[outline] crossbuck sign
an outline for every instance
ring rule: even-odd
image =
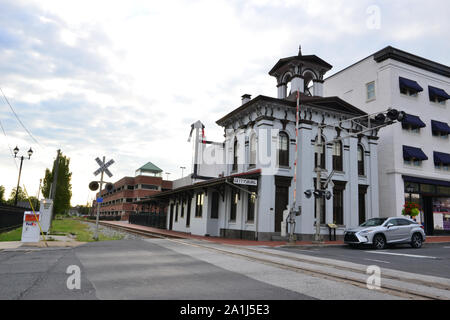
[[[98,158],[98,157],[95,159],[98,164],[99,164],[100,168],[95,171],[94,174],[96,176],[103,171],[105,173],[110,177],[112,177],[112,173],[109,171],[108,167],[112,165],[114,162],[113,158],[106,163],[105,163]]]

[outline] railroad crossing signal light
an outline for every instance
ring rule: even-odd
[[[311,198],[312,194],[311,190],[308,190],[304,192],[305,195],[307,199]]]
[[[330,200],[332,196],[331,192],[330,191],[326,191],[325,194],[325,196],[326,200]]]
[[[96,191],[99,187],[99,186],[98,182],[94,181],[93,181],[89,183],[89,189],[92,191]]]
[[[108,192],[111,192],[113,190],[114,186],[112,183],[107,183],[105,187]]]

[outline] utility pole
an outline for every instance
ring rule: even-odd
[[[321,163],[321,159],[323,150],[322,145],[322,127],[319,123],[318,128],[318,136],[315,145],[317,154],[316,165],[316,190],[321,190],[321,170],[322,172]],[[317,243],[321,241],[320,231],[320,227],[321,205],[321,201],[322,197],[316,197],[315,202],[316,200],[316,231],[314,239]]]
[[[38,191],[37,198],[39,202],[40,190],[41,192],[42,179],[40,179]]]
[[[94,239],[96,242],[98,239],[98,229],[100,210],[100,201],[99,203],[97,198],[97,209],[96,222],[96,226],[95,230]],[[103,181],[104,170],[102,170],[101,173],[99,197],[101,197],[101,196]],[[105,162],[105,156],[103,156],[103,165]]]
[[[294,244],[295,240],[294,234],[295,230],[295,218],[296,216],[295,211],[297,191],[297,177],[298,155],[298,137],[299,119],[299,115],[300,101],[299,103],[300,95],[300,91],[297,91],[297,97],[296,120],[296,128],[295,126],[296,132],[295,143],[296,147],[295,151],[294,174],[294,185],[293,204],[289,211],[288,221],[290,225],[289,242]]]
[[[58,149],[57,151],[57,155],[55,164],[54,168],[53,181],[51,186],[50,199],[51,199],[53,203],[52,210],[50,218],[50,225],[49,230],[51,229],[52,221],[54,216],[55,204],[55,200],[57,183],[59,167],[60,151],[62,150]]]

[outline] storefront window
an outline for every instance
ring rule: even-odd
[[[441,195],[449,195],[450,197],[450,187],[441,186],[437,186],[437,193]]]
[[[434,228],[437,230],[441,230],[450,231],[450,198],[434,198],[433,201],[433,216]]]
[[[436,189],[434,185],[425,184],[421,184],[420,187],[420,191],[423,193],[434,193],[432,194],[436,193]]]

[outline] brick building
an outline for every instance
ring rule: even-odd
[[[124,177],[114,183],[114,187],[111,192],[107,192],[105,189],[95,195],[97,199],[100,195],[103,199],[100,208],[100,216],[121,216],[121,220],[127,220],[130,213],[143,210],[137,202],[157,193],[163,191],[172,190],[172,181],[163,180],[162,175],[162,170],[149,161],[147,164],[136,170],[134,177]],[[97,205],[94,199],[93,205],[94,215],[96,212]],[[150,210],[153,208],[145,208]]]

